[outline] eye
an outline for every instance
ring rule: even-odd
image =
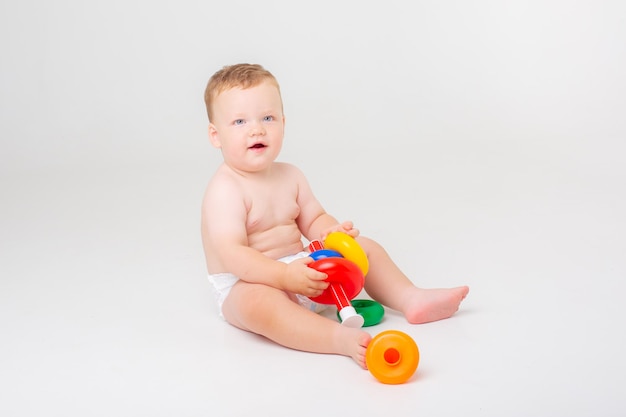
[[[274,117],[270,115],[266,116],[265,116],[263,120],[267,122],[275,120],[274,119]]]
[[[235,120],[234,120],[233,124],[236,125],[242,125],[246,122],[242,119],[237,119]]]

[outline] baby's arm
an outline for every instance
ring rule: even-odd
[[[274,260],[249,246],[246,227],[247,210],[240,187],[236,182],[224,176],[220,181],[213,181],[208,187],[204,198],[202,210],[202,235],[208,263],[213,266],[213,272],[228,272],[247,282],[264,284],[288,291],[312,297],[320,295],[328,285],[324,280],[327,275],[306,266],[313,260],[309,258],[297,260],[289,264]]]
[[[345,233],[351,236],[356,238],[359,234],[359,230],[355,228],[352,221],[345,221],[339,225],[338,223],[332,226],[325,229],[322,233],[322,241],[329,233],[338,231]]]
[[[336,231],[341,231],[355,237],[359,236],[359,231],[353,225],[352,221],[347,221],[340,223],[331,215],[326,212],[314,195],[307,180],[301,170],[295,169],[294,177],[298,180],[298,204],[301,211],[297,220],[299,228],[307,239],[312,240],[319,239],[323,240],[329,233]]]

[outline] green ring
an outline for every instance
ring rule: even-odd
[[[375,325],[381,322],[384,314],[384,310],[383,306],[379,303],[373,300],[360,299],[356,299],[351,301],[352,306],[354,307],[357,313],[361,315],[364,319],[363,327],[367,327]],[[338,311],[337,316],[341,323],[341,318]]]

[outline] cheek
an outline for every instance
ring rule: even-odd
[[[275,126],[277,127],[272,128],[268,133],[270,134],[274,141],[281,144],[284,136],[284,129],[281,127]]]

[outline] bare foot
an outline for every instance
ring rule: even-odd
[[[365,357],[367,347],[372,338],[370,334],[358,328],[352,328],[341,325],[339,326],[335,335],[335,340],[337,352],[345,356],[351,357],[358,365],[364,369],[367,369]]]
[[[405,301],[405,305],[403,312],[407,320],[413,324],[420,324],[439,320],[447,318],[453,315],[458,309],[460,304],[469,292],[469,288],[465,285],[460,287],[440,289],[427,289],[415,288]]]

